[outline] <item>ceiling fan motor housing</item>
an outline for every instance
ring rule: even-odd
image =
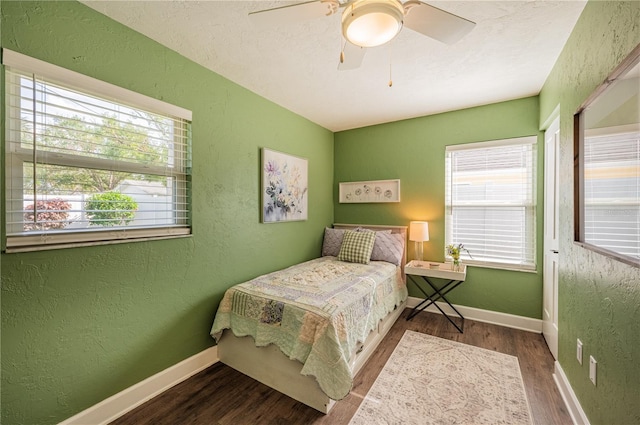
[[[347,6],[342,15],[342,31],[345,38],[350,42],[355,45],[363,47],[372,47],[379,46],[388,42],[395,38],[402,28],[404,16],[404,9],[402,3],[397,0],[357,0]]]

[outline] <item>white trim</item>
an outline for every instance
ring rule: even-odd
[[[191,237],[191,231],[190,227],[177,225],[163,227],[149,228],[114,229],[110,230],[61,232],[57,233],[52,232],[34,235],[7,235],[6,253],[25,252],[44,250],[109,244],[181,237]]]
[[[487,323],[494,324],[506,327],[537,333],[542,333],[542,320],[516,315],[453,304],[456,309],[467,319]],[[445,302],[436,302],[448,315],[459,317]],[[415,297],[408,297],[407,308],[412,308],[419,304],[424,299]],[[432,305],[424,311],[428,312],[440,313],[436,307]]]
[[[560,104],[557,104],[556,106],[546,119],[544,120],[542,125],[540,126],[540,130],[543,131],[547,131],[554,121],[560,117]]]
[[[139,238],[131,238],[107,240],[88,242],[81,242],[58,244],[42,245],[38,245],[22,247],[18,247],[12,248],[8,247],[3,251],[8,254],[17,253],[42,251],[47,250],[73,248],[88,247],[92,246],[109,245],[127,243],[139,242],[185,238],[190,238],[192,234],[187,234],[183,235],[170,235]]]
[[[575,394],[565,374],[558,361],[556,361],[553,377],[564,401],[574,424],[577,425],[591,425]]]
[[[166,114],[192,122],[192,112],[188,110],[148,96],[112,84],[31,57],[8,49],[2,48],[2,61],[3,65],[35,74],[42,77],[77,88],[78,86],[110,99],[118,99],[118,102],[125,102],[147,110],[151,112]]]
[[[446,152],[470,150],[471,149],[480,149],[506,146],[529,145],[533,145],[537,144],[537,136],[533,135],[523,137],[479,142],[452,145],[448,145],[444,148]]]
[[[58,425],[94,424],[98,425],[107,424],[118,418],[156,396],[219,361],[217,346],[213,346],[170,367],[114,395],[62,422]]]

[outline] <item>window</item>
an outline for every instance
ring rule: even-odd
[[[580,107],[574,118],[574,187],[575,241],[581,246],[636,267],[640,266],[640,101],[640,44],[586,100]]]
[[[522,270],[535,270],[536,212],[535,180],[536,160],[536,137],[522,138],[452,146],[446,148],[445,244],[463,244],[469,253],[463,251],[462,256],[466,263]]]
[[[5,80],[6,244],[8,252],[185,235],[189,234],[190,130],[191,113],[175,106],[4,49]]]
[[[608,128],[599,136],[586,133],[584,141],[584,242],[640,261],[640,131],[635,131],[618,133],[615,129]]]

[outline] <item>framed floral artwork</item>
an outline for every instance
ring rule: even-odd
[[[262,222],[269,223],[307,220],[308,216],[308,163],[306,159],[264,148],[262,148],[262,183],[261,188]]]
[[[392,180],[365,181],[357,182],[345,182],[339,184],[339,203],[375,203],[400,202],[400,179]]]

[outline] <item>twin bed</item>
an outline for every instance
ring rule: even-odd
[[[324,413],[328,413],[336,401],[348,395],[353,383],[353,378],[371,355],[406,306],[407,291],[402,268],[406,261],[406,226],[361,226],[336,224],[333,229],[325,229],[322,257],[269,274],[229,288],[226,292],[216,314],[211,333],[218,343],[218,356],[223,363],[279,391]],[[362,239],[374,246],[361,247]]]

